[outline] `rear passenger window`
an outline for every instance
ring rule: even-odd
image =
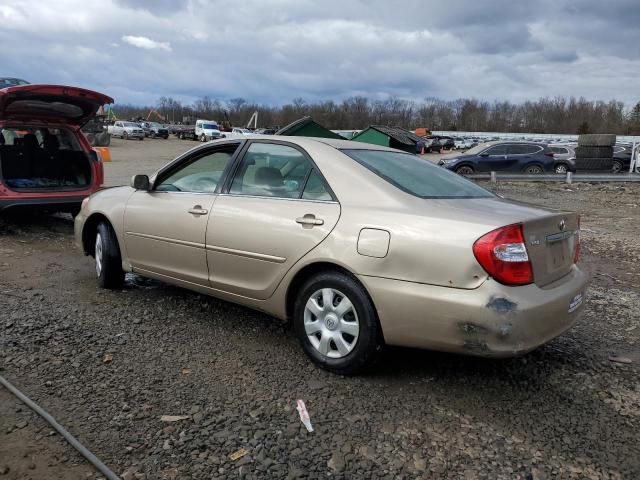
[[[274,144],[252,143],[248,149],[239,167],[234,176],[229,192],[233,194],[283,198],[301,198],[304,181],[312,167],[311,163],[299,150],[286,145]]]
[[[332,201],[332,198],[324,181],[315,168],[313,169],[307,181],[302,197],[303,199],[312,200]]]
[[[528,145],[524,144],[520,145],[517,144],[513,145],[509,145],[507,149],[507,154],[514,155],[534,154],[542,149],[540,146],[534,145]]]

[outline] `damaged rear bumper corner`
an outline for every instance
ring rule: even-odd
[[[582,314],[587,283],[587,275],[574,265],[568,275],[543,288],[533,285],[509,287],[489,279],[476,289],[468,290],[443,287],[365,276],[360,277],[370,294],[377,309],[385,341],[389,345],[413,347],[492,357],[511,357],[524,354],[550,341],[570,328]]]

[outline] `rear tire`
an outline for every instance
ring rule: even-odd
[[[613,174],[621,173],[624,167],[622,162],[614,159],[613,162],[611,170]]]
[[[337,272],[324,272],[316,275],[307,280],[298,293],[295,301],[293,324],[297,336],[305,353],[317,365],[332,372],[344,375],[356,374],[372,364],[382,347],[382,340],[376,311],[363,286],[350,276]]]
[[[531,164],[533,165],[527,165],[523,170],[524,173],[533,175],[542,174],[544,170],[542,166],[535,164]]]
[[[116,236],[111,226],[105,222],[101,222],[97,228],[94,252],[94,256],[96,263],[96,273],[99,287],[107,289],[121,289],[123,285],[125,274],[122,269],[120,252]]]

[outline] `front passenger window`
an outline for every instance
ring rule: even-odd
[[[226,146],[226,148],[205,154],[190,161],[185,165],[160,180],[155,189],[157,191],[184,192],[199,193],[214,193],[222,177],[223,172],[233,155],[238,145],[238,144]]]

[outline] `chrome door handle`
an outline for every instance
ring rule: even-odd
[[[200,205],[197,205],[188,210],[188,213],[195,215],[205,215],[209,212],[208,211],[207,209],[203,209]]]
[[[317,218],[312,214],[307,214],[302,217],[300,217],[296,218],[296,222],[304,226],[310,226],[323,225],[325,220]]]

